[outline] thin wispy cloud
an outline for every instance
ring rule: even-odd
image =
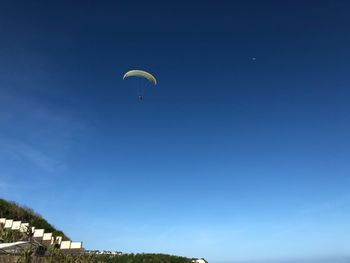
[[[33,95],[25,97],[17,95],[15,91],[5,90],[0,98],[0,161],[4,161],[4,166],[8,167],[12,165],[16,167],[22,166],[22,168],[30,164],[48,173],[59,172],[66,169],[68,166],[67,160],[70,152],[75,143],[75,139],[81,135],[86,124],[76,115],[74,111],[70,112],[59,109],[56,105],[46,101],[40,101]]]
[[[15,187],[15,186],[6,182],[2,181],[0,181],[0,190],[3,191],[11,189]]]
[[[57,170],[57,169],[61,169],[65,167],[65,165],[62,161],[55,159],[51,157],[47,154],[33,147],[28,144],[18,142],[14,142],[9,148],[16,154],[21,157],[22,160],[26,160],[32,163],[38,167],[44,170],[49,172],[53,172]]]

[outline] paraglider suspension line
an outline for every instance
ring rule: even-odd
[[[143,83],[141,78],[138,78],[137,83],[138,81],[137,86],[137,94],[140,101],[143,100],[143,96],[145,92],[145,88],[144,83]]]

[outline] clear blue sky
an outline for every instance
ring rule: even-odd
[[[349,255],[350,233],[350,102],[350,2],[344,1],[49,1],[1,1],[0,9],[0,196],[33,208],[76,241],[82,240],[86,248],[118,250],[128,252],[159,252],[195,257],[205,257],[211,262],[250,260],[305,258],[341,258]],[[148,89],[143,102],[139,103],[133,81],[122,81],[123,72],[133,68],[145,69],[155,74],[159,83],[157,87]]]

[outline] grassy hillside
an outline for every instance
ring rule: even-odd
[[[55,254],[54,256],[50,256],[50,255],[45,258],[46,262],[59,263],[57,262],[76,263],[120,263],[190,263],[193,261],[188,258],[171,255],[161,254],[139,254],[117,255],[65,255],[61,254],[59,255]]]
[[[8,260],[10,260],[5,262],[47,262],[57,263],[61,262],[72,263],[81,263],[85,262],[90,263],[102,263],[100,262],[109,263],[190,263],[193,261],[188,258],[170,255],[160,254],[135,254],[113,255],[100,255],[92,254],[70,255],[63,254],[54,247],[50,247],[44,257],[35,257],[35,260],[25,261],[26,256],[25,252],[23,255],[15,257],[7,256]],[[63,232],[59,231],[56,229],[38,214],[31,209],[12,202],[10,202],[0,198],[0,218],[7,218],[29,223],[37,228],[41,228],[46,230],[46,232],[51,232],[55,235],[60,235],[68,239]],[[4,255],[0,255],[0,262],[4,262],[2,257],[6,257]],[[12,242],[19,241],[18,240],[5,241],[8,242]],[[15,230],[10,232],[16,232]],[[16,261],[18,257],[19,261]]]
[[[50,255],[42,257],[33,257],[28,260],[24,255],[15,257],[15,256],[0,256],[0,262],[14,262],[12,263],[21,262],[44,263],[63,263],[61,262],[68,263],[190,263],[193,261],[191,259],[187,258],[169,255],[159,254],[134,254],[117,256],[99,255],[72,255],[56,254]]]
[[[62,236],[66,241],[70,239],[61,231],[57,230],[54,226],[50,224],[41,216],[35,212],[31,209],[20,205],[13,202],[10,202],[0,198],[0,218],[5,218],[17,220],[24,222],[29,223],[33,226],[38,229],[45,229],[45,232],[52,232],[56,236]]]
[[[100,263],[98,262],[111,263],[190,263],[193,261],[192,260],[188,258],[170,255],[160,254],[128,254],[130,255],[114,256],[95,256],[90,259],[89,262]]]

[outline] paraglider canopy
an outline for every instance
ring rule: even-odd
[[[136,77],[140,77],[145,78],[154,85],[158,84],[156,79],[152,74],[142,70],[130,70],[124,74],[123,79],[134,76]]]

